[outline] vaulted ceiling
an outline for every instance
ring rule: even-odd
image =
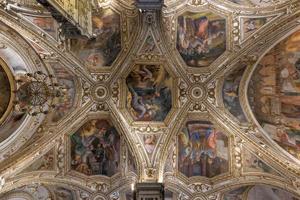
[[[134,1],[122,0],[96,0],[92,2],[92,37],[68,35],[64,32],[64,25],[56,21],[44,7],[32,0],[7,0],[0,3],[0,199],[90,199],[95,200],[132,199],[131,186],[139,182],[161,182],[165,184],[167,198],[184,200],[191,199],[205,200],[284,199],[291,200],[300,199],[300,0],[166,0],[162,11],[142,12],[136,8]]]

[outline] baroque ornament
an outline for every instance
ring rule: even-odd
[[[19,198],[18,194],[36,195],[43,194],[50,199],[132,199],[136,183],[163,182],[166,199],[191,200],[234,198],[270,199],[283,197],[292,200],[299,198],[299,159],[298,106],[299,73],[298,50],[300,6],[298,0],[285,1],[233,0],[165,0],[161,11],[153,10],[147,11],[146,7],[137,7],[133,0],[49,1],[58,3],[57,7],[37,5],[35,0],[11,0],[0,3],[0,57],[6,62],[17,81],[15,97],[4,100],[1,88],[10,84],[0,84],[0,103],[7,105],[13,98],[17,104],[1,122],[0,131],[0,198]],[[34,120],[21,112],[36,116]]]

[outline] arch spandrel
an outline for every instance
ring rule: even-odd
[[[96,177],[100,183],[105,185],[105,191],[116,185],[116,181],[128,181],[131,179],[136,180],[141,170],[138,155],[132,156],[132,152],[137,150],[133,148],[129,148],[128,137],[114,118],[107,113],[98,113],[97,115],[91,114],[65,135],[63,140],[62,147],[67,154],[67,156],[63,158],[64,165],[62,171],[68,174],[69,177],[76,177],[76,179],[81,180],[88,179],[93,185],[93,181]]]
[[[248,121],[247,120],[242,107],[241,104],[240,99],[239,97],[241,80],[244,74],[245,69],[247,68],[247,64],[245,63],[238,63],[233,70],[226,74],[222,83],[223,83],[222,90],[222,96],[224,108],[235,118],[238,120],[238,123],[244,124]]]

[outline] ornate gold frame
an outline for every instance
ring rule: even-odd
[[[13,102],[15,98],[15,94],[14,91],[16,87],[15,82],[15,80],[12,72],[9,67],[6,63],[1,57],[0,60],[0,67],[1,65],[8,78],[10,85],[10,100],[6,110],[3,115],[0,119],[0,126],[3,123],[11,112],[13,108]]]

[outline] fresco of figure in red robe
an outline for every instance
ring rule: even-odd
[[[204,176],[209,178],[228,172],[228,150],[228,140],[227,136],[220,131],[215,128],[213,124],[207,121],[188,121],[178,136],[179,149],[178,150],[178,161],[179,171],[188,177],[195,176]]]
[[[210,13],[195,13],[187,12],[182,15],[178,17],[177,40],[177,49],[185,62],[188,66],[193,67],[207,67],[219,57],[226,49],[226,20],[217,15]]]

